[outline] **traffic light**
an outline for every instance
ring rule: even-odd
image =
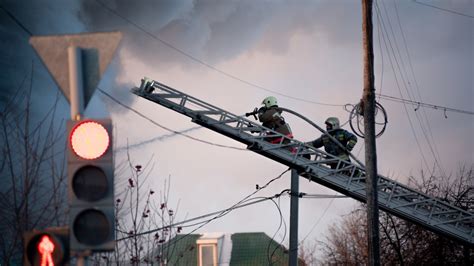
[[[69,237],[68,239],[69,232],[67,227],[63,227],[61,228],[50,228],[43,230],[37,230],[26,232],[24,234],[24,265],[45,266],[63,265],[66,264],[69,258]]]
[[[72,251],[105,251],[114,250],[115,242],[114,184],[114,171],[112,142],[112,124],[110,119],[96,120],[67,121],[68,143],[68,181],[70,212],[70,245]]]

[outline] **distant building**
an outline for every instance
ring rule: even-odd
[[[284,265],[288,265],[288,250],[283,246],[262,232],[255,233],[236,233],[232,234],[214,233],[179,235],[169,241],[167,244],[156,250],[149,257],[150,261],[158,262],[161,259],[163,265],[198,266],[252,266],[273,265],[277,266]],[[305,265],[301,260],[299,265]]]

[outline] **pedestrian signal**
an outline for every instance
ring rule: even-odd
[[[65,265],[69,257],[68,253],[69,249],[68,228],[64,227],[65,228],[52,228],[41,231],[36,230],[24,233],[25,252],[24,257],[24,265],[45,266]]]

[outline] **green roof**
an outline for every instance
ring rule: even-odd
[[[263,232],[258,232],[254,233],[235,233],[231,235],[232,246],[230,266],[253,266],[270,265],[279,266],[288,265],[288,261],[289,257],[287,249],[271,238]],[[153,255],[154,261],[157,261],[155,256],[159,255],[163,258],[168,258],[168,265],[190,266],[194,266],[198,265],[198,248],[196,242],[202,235],[200,234],[192,234],[188,235],[184,234],[182,235],[177,235],[160,249],[156,250]]]
[[[232,249],[230,266],[236,266],[243,265],[247,266],[273,265],[288,265],[288,257],[287,250],[281,245],[262,232],[263,233],[236,233],[232,235]]]
[[[197,266],[198,260],[197,262],[198,252],[196,241],[202,236],[199,234],[192,234],[188,235],[182,234],[184,235],[178,235],[169,241],[160,249],[155,250],[153,255],[154,257],[154,261],[158,261],[157,260],[156,256],[160,256],[163,258],[167,258],[168,262],[167,266],[168,265],[193,266]]]

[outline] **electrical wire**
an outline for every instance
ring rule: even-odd
[[[181,135],[188,138],[199,142],[218,147],[244,151],[249,151],[246,149],[233,146],[224,145],[211,142],[194,137],[191,136],[182,132],[173,130],[158,123],[152,119],[146,116],[140,112],[131,107],[128,106],[124,104],[120,101],[112,96],[108,93],[98,87],[97,90],[98,90],[113,101],[123,107],[129,110],[148,121],[156,126],[166,130],[175,134]]]
[[[344,106],[341,104],[334,104],[319,102],[286,94],[270,89],[264,87],[248,81],[238,77],[228,72],[226,72],[190,54],[179,48],[178,48],[147,30],[142,26],[134,22],[128,18],[122,15],[99,0],[94,0],[101,6],[106,10],[118,17],[122,19],[147,35],[151,38],[159,42],[169,48],[190,59],[195,62],[204,66],[214,71],[232,79],[240,82],[249,86],[278,95],[291,99],[308,103],[313,104],[327,106]]]
[[[116,148],[115,149],[116,152],[121,152],[127,150],[138,148],[145,145],[158,141],[162,141],[168,138],[169,138],[195,130],[201,129],[204,127],[200,126],[197,126],[193,127],[178,131],[181,134],[172,133],[170,134],[166,134],[151,138],[150,139],[131,144],[130,145],[128,144],[125,146],[120,147]]]
[[[390,38],[388,30],[386,29],[383,17],[380,14],[380,18],[382,22],[382,26],[385,30],[390,47],[397,67],[399,72],[400,78],[409,98],[414,98],[411,94],[409,88],[410,83],[408,80],[408,75],[405,67],[403,58],[402,58],[391,22],[386,8],[384,3],[382,1],[382,5],[387,17],[387,22],[390,28],[393,39],[393,43]],[[415,116],[418,121],[425,140],[429,148],[434,160],[435,164],[444,176],[446,176],[445,171],[440,162],[440,156],[437,150],[436,145],[434,140],[433,143],[427,135],[425,127],[418,114],[419,113],[415,113]],[[404,107],[412,129],[414,135],[420,150],[423,157],[423,152],[420,144],[417,137],[409,114],[405,104],[404,103]],[[399,84],[397,80],[397,84],[400,94],[400,96],[403,97],[403,95]],[[378,4],[376,1],[376,11],[381,12]],[[391,60],[392,68],[394,72],[396,71]],[[426,168],[430,168],[429,167],[425,159]],[[395,49],[398,53],[398,58],[395,52]],[[402,35],[403,37],[403,30],[401,27]]]
[[[437,110],[443,110],[446,112],[454,112],[466,114],[470,115],[474,115],[474,111],[470,111],[441,106],[422,102],[420,101],[415,101],[388,95],[380,94],[375,94],[377,95],[381,98],[391,101],[400,103],[409,104],[418,107],[414,110],[418,110],[419,107],[423,107],[430,108]]]
[[[316,194],[312,194],[300,193],[300,197],[302,198],[315,199],[319,199],[330,198],[334,199],[339,198],[348,198],[348,196],[342,195],[334,195]]]
[[[250,197],[254,195],[258,192],[264,189],[273,182],[281,178],[284,174],[290,170],[290,168],[288,168],[288,169],[284,171],[276,177],[267,182],[264,186],[260,186],[257,184],[256,186],[256,190],[238,202],[233,205],[232,207],[228,208],[229,212],[233,209],[234,206],[237,206],[247,201]],[[223,216],[228,213],[223,211],[221,216],[217,217],[217,216],[207,222],[206,223],[206,224],[215,219]],[[285,190],[283,190],[280,194],[280,195],[285,192],[287,191]]]
[[[398,24],[401,34],[405,50],[409,65],[410,70],[414,81],[415,87],[414,87],[419,99],[422,100],[420,89],[418,83],[413,66],[410,54],[401,21],[396,1],[394,1],[395,12]],[[426,123],[427,131],[425,128],[423,123],[423,119],[420,119],[420,114],[416,113],[416,108],[415,110],[415,114],[419,122],[423,133],[431,149],[431,145],[429,141],[430,137],[433,142],[432,146],[433,146],[435,154],[438,156],[438,160],[441,161],[441,157],[436,144],[437,143],[434,138],[432,129],[427,115],[424,108],[421,113],[421,117],[424,118],[424,122]],[[440,169],[445,177],[447,177],[445,170],[442,168]],[[445,119],[447,118],[446,109],[445,107],[444,112]],[[427,136],[426,131],[431,135]],[[410,85],[412,83],[407,83]],[[437,108],[435,105],[435,109]]]
[[[208,220],[196,223],[196,224],[185,226],[184,227],[199,225],[201,225],[190,232],[180,237],[175,239],[171,244],[175,244],[183,239],[212,221],[222,217],[227,214],[236,209],[244,207],[267,200],[279,197],[284,193],[290,190],[286,189],[279,193],[271,197],[258,197],[262,199],[260,199],[249,203],[244,203],[253,199],[248,199],[261,190],[265,188],[270,184],[276,180],[282,177],[284,173],[288,172],[291,169],[287,169],[281,173],[281,174],[267,182],[264,186],[261,187],[257,185],[256,190],[232,206],[226,209],[197,217],[180,222],[169,225],[159,228],[140,233],[127,236],[116,241],[126,240],[126,239],[137,236],[153,233],[161,230],[170,228],[179,225],[193,221],[202,219],[211,216],[215,216]]]
[[[0,5],[0,9],[2,9],[14,22],[30,36],[32,36],[33,35],[31,31],[30,31],[20,22],[10,11],[3,7],[3,5]]]
[[[178,222],[168,225],[157,228],[143,232],[138,233],[134,234],[129,234],[128,236],[115,240],[118,241],[122,241],[130,238],[149,234],[174,227],[191,222],[205,218],[211,216],[225,212],[229,210],[229,208],[226,209],[206,214],[199,216],[186,220]],[[236,206],[232,207],[232,211],[233,210],[245,207],[259,203],[268,200],[273,197],[267,197],[265,198],[261,197],[263,198],[257,200]],[[279,194],[272,196],[275,197]]]
[[[321,221],[324,217],[331,206],[335,199],[336,198],[332,198],[325,209],[320,217],[316,221],[313,225],[310,230],[300,242],[299,240],[298,246],[300,246],[307,238],[313,231],[316,227]]]
[[[413,79],[415,85],[414,87],[418,97],[421,102],[422,98],[420,91],[421,91],[416,77],[410,53],[404,31],[399,14],[397,3],[394,1],[395,12],[398,24],[401,34],[406,54],[408,60],[409,66]],[[440,154],[438,150],[431,126],[425,109],[424,107],[421,112],[421,117],[424,118],[424,122],[426,123],[427,129],[429,133],[429,137],[433,140],[433,145],[435,152],[438,156],[438,159],[441,160]],[[416,112],[417,109],[415,109],[415,113],[416,116],[420,122],[424,134],[426,135],[423,124],[423,119],[420,119],[420,115]],[[446,119],[447,117],[446,110],[445,108],[444,115]],[[442,168],[442,170],[445,176],[447,175]],[[419,104],[418,106],[417,108],[419,108]]]
[[[213,221],[226,215],[235,209],[247,206],[263,201],[268,200],[272,200],[273,202],[273,198],[275,198],[279,197],[284,193],[288,191],[289,190],[283,190],[282,192],[271,197],[257,197],[250,199],[245,199],[240,201],[231,207],[220,212],[212,218],[208,220],[197,223],[191,226],[199,225],[199,226],[188,233],[184,235],[179,238],[176,237],[173,241],[167,243],[170,245],[174,245],[185,238],[206,225]],[[255,201],[257,202],[252,203],[242,204],[243,203],[253,199],[259,199]],[[190,227],[188,226],[181,226],[184,227]],[[213,215],[216,214],[215,212]]]
[[[276,91],[268,89],[240,78],[236,76],[223,71],[219,69],[214,66],[207,63],[178,48],[158,37],[143,27],[134,22],[126,17],[122,15],[99,0],[96,0],[102,7],[146,34],[153,39],[159,42],[181,54],[204,66],[232,79],[236,80],[252,87],[259,89],[292,99],[305,102],[319,105],[332,106],[345,106],[341,104],[331,104],[313,101],[285,94],[280,93]],[[471,112],[452,108],[442,107],[438,108],[447,111],[459,112],[463,113],[474,114],[474,112]],[[437,106],[432,105],[428,104],[423,104],[423,107],[431,107],[437,110]],[[379,97],[391,97],[380,94],[379,94]],[[383,55],[381,55],[382,59],[383,61]],[[383,71],[382,76],[383,78]]]
[[[382,28],[383,35],[384,44],[388,54],[389,61],[393,71],[397,87],[399,91],[400,95],[402,95],[401,88],[399,81],[399,78],[396,71],[395,70],[394,64],[392,58],[392,56],[390,56],[389,44],[393,52],[394,60],[396,60],[394,51],[391,42],[390,38],[388,35],[388,30],[386,29],[384,20],[378,4],[378,1],[376,1],[375,4],[377,16],[378,21]],[[421,145],[415,132],[415,130],[407,108],[405,104],[403,105],[404,109],[407,116],[410,127],[413,135],[417,144],[421,156],[424,163],[427,168],[429,167],[425,156],[422,150]]]
[[[278,205],[272,198],[272,201],[275,205],[279,213],[280,218],[280,222],[278,227],[276,231],[271,238],[267,246],[267,260],[269,264],[269,265],[273,265],[272,259],[276,251],[281,246],[283,241],[284,241],[286,234],[286,224],[283,217],[280,205],[280,198],[278,198],[279,200]],[[279,232],[283,224],[284,228],[284,236],[282,240],[275,246],[275,247],[270,256],[270,247],[273,242],[277,242],[274,240],[277,233]]]
[[[416,1],[417,0],[413,0],[414,3],[425,6],[440,10],[454,14],[466,17],[473,18],[474,18],[474,16],[473,16],[466,14],[455,11],[448,9],[442,8],[432,5]]]
[[[402,94],[399,78],[396,71],[393,60],[398,64],[395,54],[393,46],[389,36],[388,35],[388,31],[386,28],[384,20],[377,1],[376,0],[375,4],[377,16],[378,21],[382,28],[384,33],[383,38],[386,50],[387,50],[388,54],[389,61],[393,71],[396,84],[400,94],[401,96]],[[420,154],[425,165],[428,170],[429,166],[425,156],[422,150],[421,145],[416,134],[413,123],[411,119],[407,108],[404,103],[404,109],[407,116],[410,127],[413,135],[418,147]],[[393,59],[392,61],[392,56],[390,56],[390,52],[389,45],[392,51]]]
[[[396,47],[400,60],[401,70],[399,65],[400,74],[404,82],[405,89],[409,98],[412,99],[416,99],[411,93],[412,88],[409,80],[409,76],[406,70],[405,64],[398,45],[398,42],[396,42],[395,34],[392,25],[388,16],[388,12],[386,6],[382,1],[382,3],[384,10],[387,15],[388,22],[393,36],[394,36],[395,47]],[[431,129],[429,122],[426,116],[424,121],[420,118],[419,113],[415,112],[415,116],[418,121],[423,134],[428,145],[432,151],[434,156],[435,160],[439,160],[440,156],[436,146]],[[399,16],[396,2],[394,2],[395,11],[398,24],[404,45],[412,75],[416,85],[417,85],[416,75],[415,74],[411,63],[411,59],[403,28],[401,24]],[[426,122],[431,135],[431,140],[427,135],[424,123],[422,122]],[[415,89],[418,93],[419,98],[421,99],[420,91],[418,86],[416,86]],[[404,75],[406,78],[406,83],[403,77]],[[405,71],[402,73],[401,68]],[[440,170],[444,172],[441,168]],[[433,143],[430,141],[433,140]],[[446,110],[445,115],[446,117]]]

